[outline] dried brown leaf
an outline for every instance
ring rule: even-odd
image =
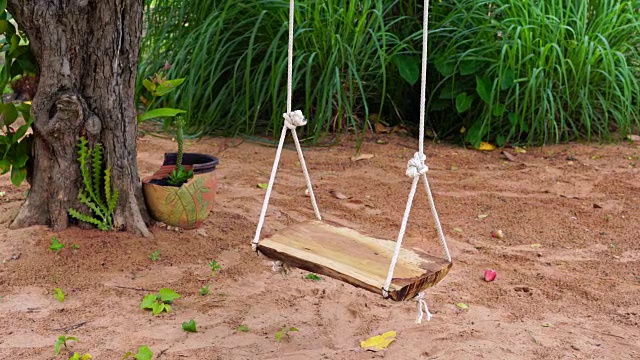
[[[375,156],[372,154],[359,154],[355,156],[350,157],[351,161],[355,162],[363,160],[367,160],[372,158]]]

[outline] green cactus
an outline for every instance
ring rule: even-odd
[[[170,185],[175,186],[179,186],[189,180],[193,175],[193,170],[185,170],[182,164],[183,156],[184,128],[185,123],[183,117],[178,117],[175,124],[177,129],[176,138],[178,145],[178,150],[176,162],[176,166],[170,175],[167,181]]]

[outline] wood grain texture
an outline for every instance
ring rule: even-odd
[[[381,294],[396,242],[365,236],[351,229],[319,221],[309,221],[294,225],[260,241],[258,248],[260,252],[271,259],[284,261],[288,265],[341,280],[357,287]],[[389,292],[389,297],[396,301],[411,300],[421,291],[440,282],[450,270],[452,263],[416,250],[403,248],[394,272],[394,276]]]

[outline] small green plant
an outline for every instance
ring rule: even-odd
[[[180,186],[194,176],[192,170],[187,170],[183,167],[182,162],[184,150],[184,127],[185,123],[183,117],[178,117],[175,123],[177,130],[176,136],[176,140],[178,145],[178,149],[176,162],[176,166],[172,172],[169,176],[167,181],[170,185],[175,186]]]
[[[197,332],[197,327],[196,323],[194,319],[191,319],[190,321],[182,323],[182,327],[183,331],[188,332]]]
[[[151,95],[151,99],[150,101],[143,97],[142,98],[148,109],[152,108],[155,103],[156,103],[157,99],[167,94],[175,89],[185,81],[185,78],[167,80],[166,76],[157,73],[153,76],[143,80],[142,84]],[[159,108],[144,112],[137,117],[139,123],[154,118],[169,118],[187,112],[183,110],[170,108]]]
[[[80,246],[76,244],[72,244],[70,247],[73,249],[79,249],[80,247]]]
[[[20,186],[27,177],[28,161],[32,154],[32,136],[27,133],[33,122],[30,114],[31,104],[28,100],[17,104],[11,101],[6,101],[6,96],[0,96],[0,175],[10,172],[10,181],[15,186]],[[3,60],[0,69],[0,89],[3,89],[3,95],[7,94],[7,90],[16,94],[33,83],[33,80],[38,81],[36,76],[38,71],[35,58],[30,50],[30,46],[24,32],[18,30],[6,9],[7,1],[0,1],[0,36],[4,39],[0,51],[0,56]],[[21,114],[25,123],[20,125],[15,124]]]
[[[147,257],[153,261],[157,261],[161,259],[160,255],[160,251],[158,250],[156,250]]]
[[[312,273],[311,273],[307,275],[306,274],[305,279],[307,279],[315,281],[321,281],[322,279],[321,277],[316,274]]]
[[[140,309],[148,309],[152,310],[153,315],[157,315],[163,312],[171,312],[172,308],[171,305],[175,299],[182,297],[179,294],[172,290],[167,288],[164,288],[159,290],[158,294],[149,294],[144,297],[140,305]]]
[[[81,355],[82,354],[76,353],[74,352],[72,356],[68,359],[71,360],[86,360],[93,359],[93,358],[90,354],[86,353]]]
[[[83,214],[72,208],[68,210],[70,215],[75,219],[95,225],[100,230],[107,231],[113,229],[113,221],[112,216],[118,200],[119,195],[118,191],[113,190],[111,184],[111,167],[104,168],[103,150],[101,144],[96,144],[94,148],[90,150],[87,138],[81,137],[78,144],[79,150],[78,150],[80,166],[84,189],[79,192],[78,197],[79,201],[91,209],[94,216]]]
[[[144,345],[139,347],[137,353],[129,352],[126,353],[123,358],[124,359],[131,357],[136,360],[151,360],[153,356],[153,352],[150,350],[148,346]]]
[[[201,296],[205,296],[209,294],[210,292],[210,285],[208,284],[200,288],[199,293]]]
[[[60,288],[55,288],[53,291],[54,296],[58,301],[62,303],[65,299],[65,295],[64,291]]]
[[[62,250],[65,246],[64,244],[59,241],[56,237],[52,237],[51,242],[49,249],[57,253]]]
[[[237,331],[242,332],[246,332],[250,331],[249,327],[247,325],[243,324],[239,326],[238,325]]]
[[[217,272],[218,272],[222,269],[220,265],[214,260],[213,260],[207,264],[211,267],[211,276],[216,276]]]
[[[288,334],[291,332],[296,332],[300,331],[297,328],[284,326],[282,329],[278,330],[275,334],[275,338],[276,342],[280,342],[283,338],[285,338],[289,339],[290,335]]]
[[[60,355],[61,345],[62,347],[63,345],[66,350],[68,347],[68,342],[73,341],[77,342],[79,341],[76,337],[72,337],[62,335],[57,338],[57,340],[54,345],[54,348],[56,355]]]

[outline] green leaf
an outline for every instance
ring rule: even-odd
[[[157,295],[155,294],[151,294],[144,296],[144,297],[140,305],[140,308],[143,309],[151,309],[153,308],[153,304],[155,304],[157,299]]]
[[[238,325],[237,331],[243,332],[247,332],[250,331],[249,327],[247,325],[243,324],[239,326]]]
[[[182,323],[182,329],[186,332],[197,332],[197,330],[196,323],[194,319],[191,319],[190,321]]]
[[[23,168],[19,168],[15,166],[12,167],[11,176],[11,181],[14,186],[19,187],[26,178],[27,172],[26,168],[22,167]]]
[[[307,279],[315,281],[321,281],[322,279],[321,277],[315,274],[312,273],[305,276],[305,279]]]
[[[506,109],[504,105],[500,104],[496,104],[493,108],[493,115],[499,117],[500,117],[505,113]]]
[[[149,255],[148,254],[148,258],[152,260],[153,261],[157,261],[161,259],[160,255],[160,251],[159,250],[155,250],[154,252]]]
[[[9,29],[9,24],[7,20],[0,20],[0,33],[3,34]],[[6,7],[6,4],[7,0],[0,0],[0,12],[3,11],[2,6],[3,2],[4,3]]]
[[[449,76],[453,74],[455,70],[455,64],[454,62],[444,58],[442,58],[435,61],[435,66],[438,71],[441,75],[445,76]]]
[[[21,168],[25,167],[26,164],[29,158],[28,155],[24,154],[17,154],[17,155],[14,160],[13,165],[13,167]]]
[[[157,87],[156,84],[147,79],[144,79],[143,81],[143,85],[147,90],[151,92],[155,91],[156,87]]]
[[[155,302],[152,305],[152,311],[153,315],[157,315],[159,314],[164,310],[165,310],[165,303]]]
[[[505,144],[506,140],[506,139],[504,135],[498,135],[496,138],[496,143],[498,147],[502,147]]]
[[[65,298],[65,294],[61,288],[56,288],[52,291],[54,292],[54,296],[60,303],[64,302]]]
[[[487,103],[491,103],[491,98],[492,88],[491,83],[487,78],[483,78],[476,76],[476,84],[477,82],[476,90],[481,99]]]
[[[267,189],[268,187],[268,183],[260,183],[256,185],[258,186],[257,187],[261,189]]]
[[[52,237],[51,242],[49,249],[53,251],[58,252],[64,248],[65,246],[63,243],[59,242],[59,241],[56,237]]]
[[[551,323],[544,323],[540,326],[545,327],[553,327],[553,324]]]
[[[65,341],[65,337],[63,336],[59,336],[57,340],[54,344],[54,348],[56,355],[59,355],[61,346],[64,342]]]
[[[138,116],[138,122],[146,121],[153,118],[168,117],[173,117],[179,114],[186,113],[186,111],[178,109],[166,108],[159,108],[152,110],[148,111]]]
[[[0,161],[0,175],[3,174],[4,174],[9,171],[11,167],[11,163],[8,160],[2,159]]]
[[[4,123],[7,127],[8,126],[14,123],[18,117],[19,115],[14,104],[12,103],[6,103],[3,108],[4,118]]]
[[[473,98],[467,95],[465,91],[457,96],[456,97],[456,109],[458,113],[463,113],[469,109],[472,103],[473,99]]]
[[[22,115],[26,122],[30,125],[31,125],[31,104],[22,102],[16,108]]]
[[[469,308],[470,307],[466,304],[461,302],[462,303],[457,303],[456,306],[461,309],[464,310],[468,310]]]
[[[511,69],[507,69],[504,73],[502,77],[501,86],[501,90],[505,90],[512,86],[514,82],[515,78],[515,74],[513,70]]]
[[[299,330],[297,329],[298,328],[293,327],[289,328],[289,331],[292,332],[299,332]]]
[[[179,294],[172,290],[167,288],[163,288],[159,290],[160,301],[167,303],[171,303],[172,301],[181,297]]]
[[[473,60],[465,60],[467,61],[462,61],[459,68],[460,70],[460,74],[464,76],[473,74],[477,72],[481,65],[480,62]]]
[[[206,285],[200,289],[199,294],[202,296],[204,296],[210,293],[209,285],[208,284]]]
[[[280,342],[282,338],[285,334],[285,332],[284,330],[280,330],[275,333],[275,338],[276,342]]]
[[[179,79],[167,80],[158,85],[154,92],[153,91],[153,96],[162,96],[172,91],[178,86],[182,84],[185,80],[185,78],[181,78]]]
[[[14,138],[16,141],[22,138],[27,132],[31,126],[28,122],[27,124],[21,126],[17,129],[15,135],[14,133]]]
[[[137,360],[151,360],[153,355],[152,351],[146,346],[142,346],[138,349],[138,353],[136,357]]]
[[[151,360],[153,356],[153,354],[151,350],[146,346],[142,346],[138,349],[138,353],[136,357],[136,360]]]
[[[418,58],[410,56],[399,55],[394,57],[392,61],[396,66],[402,78],[410,84],[413,85],[417,83],[419,79],[420,75],[420,61]]]

